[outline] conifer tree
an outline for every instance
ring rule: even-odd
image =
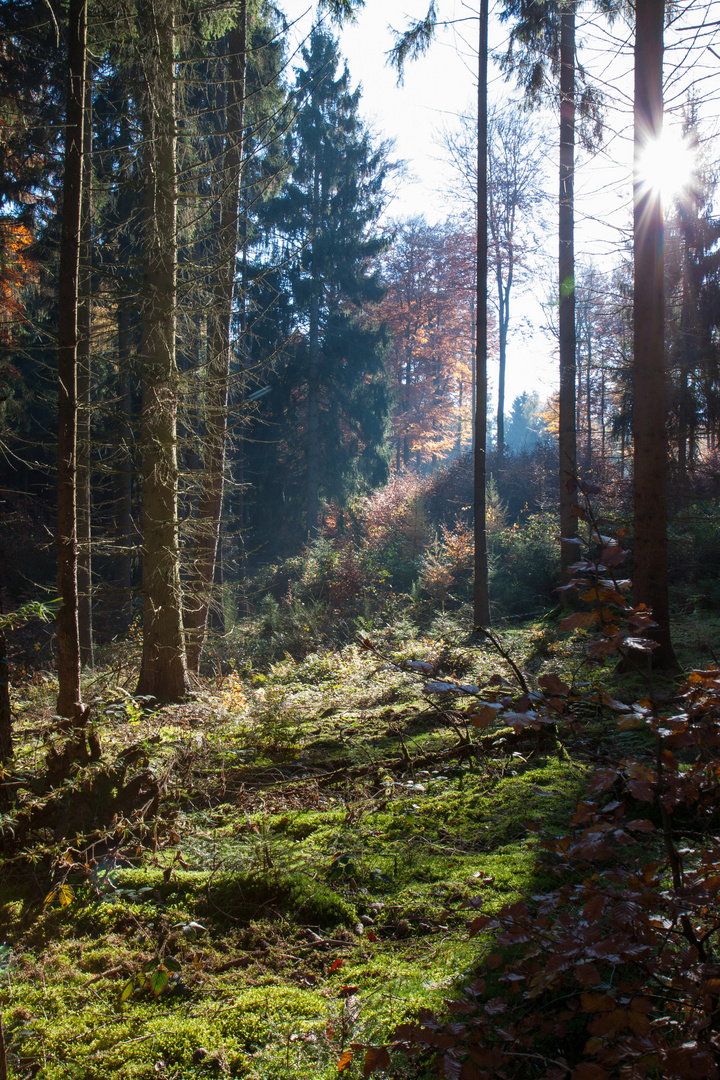
[[[303,434],[305,465],[305,506],[307,535],[312,539],[319,531],[321,499],[343,499],[349,488],[363,480],[376,485],[387,475],[386,421],[388,405],[383,366],[385,334],[362,317],[363,306],[380,300],[383,294],[379,273],[371,264],[387,245],[375,228],[382,207],[383,185],[389,170],[387,145],[374,146],[359,116],[360,90],[351,91],[347,67],[340,69],[340,57],[335,39],[327,31],[315,26],[302,53],[303,67],[297,71],[294,92],[299,106],[290,144],[291,176],[270,210],[289,257],[288,284],[293,300],[299,334],[283,376],[302,392],[302,416],[295,418]]]
[[[177,415],[179,384],[176,355],[177,239],[176,115],[174,74],[176,21],[175,0],[145,0],[143,14],[143,50],[147,84],[143,115],[144,152],[143,283],[141,294],[143,391],[142,422],[143,651],[137,692],[165,700],[180,700],[187,690],[179,559],[178,508]]]
[[[86,58],[87,36],[87,0],[71,0],[68,12],[68,79],[64,167],[63,204],[59,278],[58,361],[58,451],[57,486],[58,530],[57,534],[58,590],[61,601],[57,622],[59,692],[57,706],[58,715],[69,720],[76,726],[82,726],[86,713],[80,694],[80,651],[78,626],[77,547],[77,426],[78,422],[77,373],[79,270],[81,223]]]

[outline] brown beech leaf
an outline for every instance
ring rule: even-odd
[[[588,612],[577,612],[570,615],[561,620],[559,626],[561,630],[569,630],[579,628],[585,628],[594,624],[600,620],[599,612],[594,611]]]
[[[611,1037],[627,1026],[627,1010],[621,1009],[612,1009],[612,1010],[596,1014],[588,1026],[588,1030],[591,1035],[595,1035],[601,1037]]]
[[[688,1042],[675,1047],[665,1052],[665,1061],[672,1076],[690,1080],[696,1080],[700,1077],[718,1077],[712,1052],[702,1047],[696,1042]]]
[[[632,712],[632,707],[611,697],[608,693],[604,692],[602,694],[602,700],[603,704],[615,711],[620,712]]]
[[[646,721],[643,715],[636,713],[631,713],[631,714],[619,717],[617,720],[617,727],[619,731],[625,731],[641,727]]]
[[[567,695],[570,691],[570,686],[566,683],[555,673],[550,673],[540,677],[538,681],[539,686],[551,694]]]
[[[597,588],[591,588],[580,598],[587,603],[609,603],[614,605],[623,609],[627,608],[627,601],[623,594],[612,588],[605,586]]]
[[[581,963],[574,970],[574,975],[581,985],[586,986],[598,986],[601,982],[601,977],[599,972],[594,965],[587,963]]]
[[[572,1080],[605,1080],[610,1075],[606,1070],[596,1063],[590,1062],[584,1062],[575,1068],[572,1074]]]
[[[623,645],[628,648],[645,652],[649,652],[658,647],[659,643],[644,637],[631,636],[623,638]]]
[[[598,919],[605,909],[607,901],[604,896],[597,894],[589,899],[583,907],[582,912],[583,918],[587,921],[594,921]]]
[[[475,936],[491,922],[490,918],[486,916],[478,916],[470,922],[469,935],[471,938]]]
[[[441,1060],[439,1072],[440,1076],[445,1077],[449,1080],[460,1080],[461,1074],[461,1066],[454,1054],[444,1054]]]
[[[338,1072],[342,1072],[350,1065],[353,1060],[354,1054],[349,1050],[345,1050],[338,1061],[337,1066]]]
[[[578,478],[576,482],[579,490],[586,495],[597,495],[601,493],[602,489],[597,483]]]
[[[648,782],[634,780],[630,780],[627,785],[628,792],[637,800],[640,801],[653,802],[654,796],[652,785]]]
[[[646,819],[637,819],[626,823],[625,828],[632,832],[650,833],[655,831],[655,825],[650,821]]]
[[[593,992],[583,992],[581,995],[581,1004],[584,1012],[609,1012],[615,1008],[615,1000],[610,995]]]
[[[620,634],[612,634],[614,635],[599,639],[591,644],[589,651],[591,658],[597,659],[603,657],[611,655],[620,649],[622,642],[622,638]]]
[[[363,1069],[363,1077],[366,1078],[371,1076],[374,1071],[385,1070],[390,1066],[390,1054],[385,1046],[375,1047],[371,1046],[366,1048]]]
[[[487,727],[497,719],[501,707],[498,705],[494,707],[490,704],[486,704],[478,711],[469,716],[470,721],[474,727],[481,728]]]
[[[602,551],[601,556],[602,563],[607,567],[616,566],[623,562],[627,557],[629,552],[623,549],[619,543],[613,543]]]

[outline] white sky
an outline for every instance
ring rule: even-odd
[[[396,157],[406,161],[408,172],[388,213],[398,218],[422,214],[431,222],[446,218],[453,210],[445,197],[449,174],[436,138],[443,127],[452,128],[459,113],[476,108],[477,8],[460,0],[439,0],[439,17],[455,24],[440,30],[427,55],[407,64],[403,86],[397,86],[397,75],[387,64],[387,54],[395,40],[392,32],[425,15],[429,0],[367,0],[355,23],[340,30],[340,46],[354,84],[362,84],[361,111],[377,134],[395,141]],[[585,3],[578,8],[579,58],[607,98],[605,141],[601,150],[594,153],[578,152],[576,180],[576,262],[594,262],[600,269],[611,270],[631,240],[632,82],[633,32],[623,19],[611,27]],[[538,273],[511,297],[511,335],[508,350],[506,413],[516,395],[527,389],[546,397],[557,387],[557,362],[554,343],[547,334],[529,328],[547,321],[539,303],[552,293],[556,252],[557,124],[551,113],[537,120],[547,128],[547,240],[537,254]],[[718,161],[720,121],[720,0],[684,0],[665,36],[666,111],[679,115],[691,84],[700,98],[700,118],[706,125],[706,145],[711,159]],[[287,17],[298,21],[292,32],[297,41],[311,28],[313,5],[306,0],[280,0]],[[490,96],[499,99],[514,89],[490,63]],[[502,51],[507,30],[491,16],[490,53]]]

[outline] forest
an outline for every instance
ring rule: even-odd
[[[329,1080],[720,1080],[720,219],[717,215],[720,30],[717,1],[509,0],[404,11],[385,60],[399,86],[453,34],[464,42],[475,95],[435,130],[431,152],[442,165],[442,194],[408,211],[412,163],[366,110],[363,78],[344,57],[344,33],[361,19],[364,0],[320,0],[306,12],[253,0],[4,0],[0,5],[0,1080],[202,1079]]]

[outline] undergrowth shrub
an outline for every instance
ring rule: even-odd
[[[498,530],[488,537],[489,559],[489,586],[492,607],[499,617],[539,612],[554,604],[554,592],[560,580],[560,555],[558,538],[558,523],[554,514],[547,512],[526,515],[513,525]]]

